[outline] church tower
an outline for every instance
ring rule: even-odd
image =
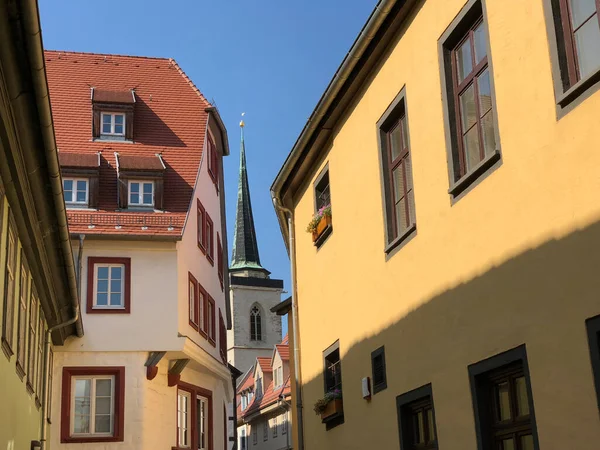
[[[240,122],[241,133],[239,181],[232,261],[229,269],[230,277],[230,293],[233,327],[228,332],[228,361],[242,372],[246,372],[259,356],[271,356],[274,345],[280,343],[282,330],[281,318],[269,310],[278,304],[283,290],[283,281],[269,278],[270,272],[261,266],[253,218],[246,163],[244,136],[244,121]]]

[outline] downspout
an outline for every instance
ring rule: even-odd
[[[293,212],[289,209],[281,205],[280,201],[272,191],[272,198],[275,208],[287,216],[290,259],[292,304],[292,332],[294,343],[294,378],[296,390],[296,401],[298,436],[298,450],[304,450],[303,433],[303,414],[302,395],[300,373],[300,360],[298,336],[298,324],[296,275],[295,252],[295,240],[293,216]]]
[[[79,318],[80,310],[78,304],[74,309],[74,317],[56,325],[48,329],[46,333],[44,353],[44,364],[42,394],[42,417],[40,447],[41,450],[46,450],[47,434],[47,422],[49,409],[49,405],[51,400],[48,396],[49,390],[49,372],[51,369],[49,366],[50,360],[51,338],[52,332],[56,330],[70,325],[76,322]],[[82,264],[83,246],[85,235],[79,235],[78,263],[77,278],[79,281],[81,278]],[[81,283],[78,283],[78,295],[79,297]]]

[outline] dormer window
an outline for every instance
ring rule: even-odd
[[[101,112],[102,120],[102,124],[101,135],[106,136],[125,136],[125,114],[121,113],[115,113]]]
[[[65,203],[69,206],[87,206],[89,197],[89,184],[88,179],[80,178],[63,178],[63,190]]]
[[[129,181],[129,199],[128,206],[147,207],[154,207],[154,183],[151,181]]]

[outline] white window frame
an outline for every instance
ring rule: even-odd
[[[154,207],[154,197],[155,187],[153,181],[143,180],[130,180],[128,183],[128,206],[141,207]],[[151,197],[152,199],[150,204],[143,202],[143,198],[144,194],[143,188],[145,184],[150,184],[152,187]],[[139,184],[138,199],[138,203],[133,203],[131,200],[131,188],[132,184]]]
[[[105,136],[125,136],[126,130],[126,114],[117,112],[101,112],[100,123],[100,135]],[[115,116],[123,116],[123,132],[119,133],[115,132],[115,127],[116,123]],[[109,115],[110,119],[111,131],[109,132],[104,132],[104,117]]]
[[[245,428],[242,428],[240,431],[240,450],[247,450],[248,444],[247,446],[246,432]]]
[[[192,397],[190,392],[182,390],[178,390],[177,394],[177,444],[178,448],[191,448],[192,428],[191,416],[192,410],[191,406],[192,401]],[[183,409],[182,397],[187,399],[187,410]],[[182,437],[186,437],[187,444],[184,444]],[[185,420],[185,427],[182,426],[182,421]]]
[[[89,179],[85,178],[81,178],[65,177],[63,180],[63,197],[64,195],[64,185],[65,181],[71,181],[73,184],[73,188],[71,191],[71,201],[64,200],[66,205],[82,205],[87,206],[89,202]],[[77,201],[77,192],[79,192],[77,188],[77,181],[85,181],[86,185],[85,192],[85,201]]]
[[[204,411],[204,415],[200,417],[196,417],[196,422],[198,439],[197,446],[198,450],[208,450],[209,446],[208,420],[209,414],[209,403],[207,398],[200,395],[196,395],[196,401],[200,401],[204,404],[204,408],[200,408],[200,411]],[[204,437],[204,446],[200,446],[200,441],[201,437]]]
[[[90,436],[97,437],[110,437],[114,436],[115,406],[115,376],[109,375],[94,375],[92,376],[73,376],[71,380],[71,389],[70,398],[71,406],[70,429],[70,436],[75,437],[86,437]],[[75,423],[75,392],[77,380],[91,380],[90,399],[90,420],[89,427],[90,431],[87,433],[75,433],[74,429]],[[110,417],[110,432],[95,432],[95,428],[96,414],[95,410],[96,400],[96,382],[99,380],[105,380],[110,378],[111,382],[111,394]]]
[[[93,309],[125,309],[125,286],[126,268],[124,264],[100,263],[94,263],[94,279],[93,302]],[[111,287],[112,281],[111,276],[113,267],[120,267],[122,271],[121,282],[121,305],[111,305],[110,299],[111,297]],[[108,268],[108,282],[107,301],[107,305],[97,305],[98,284],[99,280],[98,273],[99,268],[104,268],[104,267]]]
[[[241,410],[243,411],[247,408],[248,404],[248,397],[245,393],[241,395]]]

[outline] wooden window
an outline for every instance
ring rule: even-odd
[[[125,113],[119,113],[101,112],[101,136],[125,136]]]
[[[413,232],[416,228],[416,221],[411,157],[409,146],[409,137],[405,90],[404,87],[378,122],[383,180],[383,189],[385,202],[386,228],[386,252],[390,251]]]
[[[198,282],[198,300],[199,322],[199,331],[205,338],[208,337],[208,316],[207,312],[208,308],[208,299],[209,297],[205,289]]]
[[[197,200],[197,240],[198,246],[203,253],[207,252],[206,251],[206,223],[205,219],[206,213],[204,208],[200,201],[201,200]]]
[[[539,450],[536,434],[532,399],[526,358],[525,347],[522,346],[469,367],[469,371],[475,411],[479,446],[479,450],[495,449],[502,450]]]
[[[182,382],[178,384],[177,395],[177,446],[174,448],[181,449],[208,450],[213,450],[213,419],[212,392],[208,390],[186,383]]]
[[[129,194],[128,199],[128,206],[143,207],[154,207],[154,182],[150,181],[129,181],[128,183],[128,190]]]
[[[223,291],[224,285],[224,277],[223,273],[224,269],[223,264],[223,250],[220,235],[217,231],[217,262],[218,276],[221,288]]]
[[[190,273],[187,274],[189,279],[188,284],[188,293],[189,315],[189,323],[195,330],[199,330],[199,322],[198,299],[198,283],[194,276]]]
[[[2,323],[2,330],[1,345],[5,355],[9,358],[13,355],[14,323],[16,296],[17,256],[18,240],[13,218],[11,214],[8,223],[8,233],[6,245],[6,255],[5,276],[4,297]]]
[[[243,427],[240,431],[240,450],[247,450],[247,444],[246,429],[244,428]]]
[[[600,315],[587,320],[586,325],[591,361],[593,371],[598,407],[600,410]]]
[[[375,394],[387,388],[386,368],[385,359],[385,348],[382,346],[376,350],[371,353],[372,373],[373,393]]]
[[[282,434],[287,434],[288,430],[288,414],[286,411],[283,416],[282,425]]]
[[[224,319],[221,311],[219,308],[219,348],[220,354],[224,362],[227,362],[227,332]]]
[[[431,384],[399,396],[396,399],[400,436],[401,450],[438,450],[437,437],[434,412],[431,389]]]
[[[329,173],[328,168],[322,172],[319,177],[315,183],[315,205],[316,211],[320,210],[321,208],[326,207],[331,205],[331,200],[329,178]]]
[[[125,367],[64,367],[62,377],[61,426],[61,443],[110,442],[122,442],[124,434],[124,413]]]
[[[18,323],[17,342],[17,353],[16,370],[21,380],[24,378],[27,361],[27,349],[26,345],[27,335],[27,307],[30,301],[30,283],[31,281],[27,264],[23,250],[21,252],[20,294],[19,297]]]
[[[342,391],[342,379],[341,364],[339,348],[335,348],[324,356],[325,368],[325,393],[337,390]]]
[[[500,158],[495,112],[492,74],[489,65],[489,48],[487,26],[484,19],[480,0],[470,0],[442,37],[442,51],[444,58],[444,76],[447,111],[447,131],[451,153],[451,183],[450,194],[457,196],[476,179],[494,164]]]
[[[214,226],[213,222],[207,212],[206,215],[206,228],[205,226],[206,234],[206,252],[207,258],[210,263],[214,265]]]
[[[26,385],[29,393],[34,393],[35,382],[36,378],[35,374],[36,370],[36,344],[37,332],[38,314],[40,310],[38,296],[35,287],[32,290],[31,301],[29,309],[28,347],[27,364],[27,381]]]
[[[215,316],[216,312],[215,311],[215,302],[213,298],[209,295],[207,295],[208,300],[206,313],[207,315],[207,329],[208,339],[210,343],[214,346],[216,345],[216,335]]]
[[[250,317],[250,341],[262,341],[262,319],[260,310],[257,306],[253,306],[251,310]]]
[[[278,436],[278,416],[277,416],[272,419],[272,437],[275,438]]]
[[[63,190],[64,200],[67,206],[78,206],[83,207],[88,206],[89,198],[89,180],[86,178],[63,178]]]
[[[40,310],[38,324],[37,357],[37,374],[36,378],[37,386],[37,394],[35,399],[37,407],[40,408],[41,406],[42,389],[43,377],[44,365],[43,356],[46,331],[46,324],[42,308],[40,306]]]
[[[87,313],[130,313],[131,293],[131,258],[97,257],[88,257],[88,264]]]

